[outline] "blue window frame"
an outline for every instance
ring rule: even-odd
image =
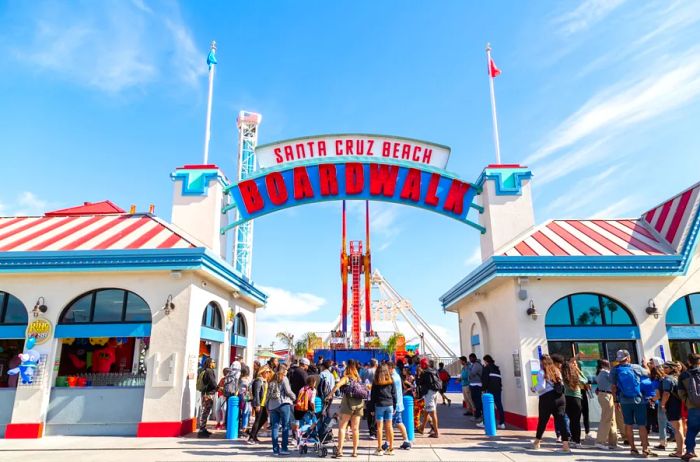
[[[151,323],[151,311],[144,299],[132,292],[122,289],[104,288],[94,290],[81,295],[68,304],[59,318],[59,324],[88,324]]]
[[[232,331],[232,334],[238,336],[242,337],[246,337],[247,330],[244,317],[239,312],[234,319],[234,323]]]
[[[28,316],[26,308],[18,298],[6,292],[0,291],[0,324],[5,325],[26,325],[28,322]]]
[[[222,318],[221,311],[218,305],[214,302],[210,302],[205,309],[203,314],[201,326],[221,331],[223,331],[223,323]]]
[[[628,309],[618,301],[603,295],[594,293],[579,293],[568,295],[558,300],[548,309],[545,320],[545,326],[551,327],[562,326],[584,327],[595,326],[635,326],[633,318]]]
[[[676,300],[668,309],[666,315],[666,325],[700,325],[700,293],[692,293],[684,296]]]

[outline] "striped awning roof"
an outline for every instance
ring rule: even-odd
[[[591,220],[552,220],[537,228],[526,237],[515,244],[508,247],[502,254],[508,256],[598,256],[665,255],[674,253],[667,243],[658,238],[637,219],[605,220],[593,219]]]
[[[0,252],[30,251],[114,250],[141,249],[164,249],[197,247],[192,242],[155,217],[149,214],[129,214],[102,215],[47,216],[33,217],[16,217],[0,218]]]
[[[680,193],[667,201],[643,214],[642,218],[659,236],[669,243],[674,250],[678,251],[682,248],[687,236],[692,217],[696,216],[698,208],[700,204],[700,183],[697,184]]]

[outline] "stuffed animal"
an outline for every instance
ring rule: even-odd
[[[30,349],[19,355],[21,362],[19,366],[8,371],[8,375],[15,375],[19,374],[22,384],[32,384],[35,372],[39,362],[40,356],[36,351]]]
[[[92,365],[92,371],[98,373],[109,373],[113,364],[115,363],[116,359],[116,355],[115,348],[110,346],[97,350],[93,352]]]

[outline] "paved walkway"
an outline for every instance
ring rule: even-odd
[[[262,440],[267,443],[259,446],[250,446],[241,441],[226,441],[222,432],[217,432],[208,440],[197,439],[195,434],[180,438],[61,437],[47,437],[37,440],[0,440],[0,462],[21,461],[27,462],[58,461],[140,462],[145,461],[224,461],[313,460],[318,458],[313,455],[300,456],[297,450],[287,457],[273,457],[268,437]],[[532,433],[512,429],[499,431],[497,437],[490,439],[484,436],[483,430],[476,428],[469,418],[463,416],[461,406],[439,407],[442,434],[438,440],[417,434],[414,448],[410,451],[396,450],[394,457],[379,457],[372,455],[377,442],[368,439],[363,431],[358,459],[349,458],[350,447],[346,446],[346,461],[479,461],[568,461],[626,461],[639,459],[630,456],[628,451],[611,452],[598,450],[590,446],[574,450],[572,455],[555,452],[558,447],[552,438],[545,440],[542,451],[529,450]],[[658,460],[679,460],[660,456]],[[456,394],[453,399],[457,402],[459,398]]]

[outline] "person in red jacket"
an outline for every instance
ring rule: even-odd
[[[448,384],[451,377],[448,371],[444,367],[444,362],[439,363],[438,375],[442,383],[442,387],[440,391],[440,395],[442,399],[442,404],[445,405],[451,406],[451,400],[446,396]]]

